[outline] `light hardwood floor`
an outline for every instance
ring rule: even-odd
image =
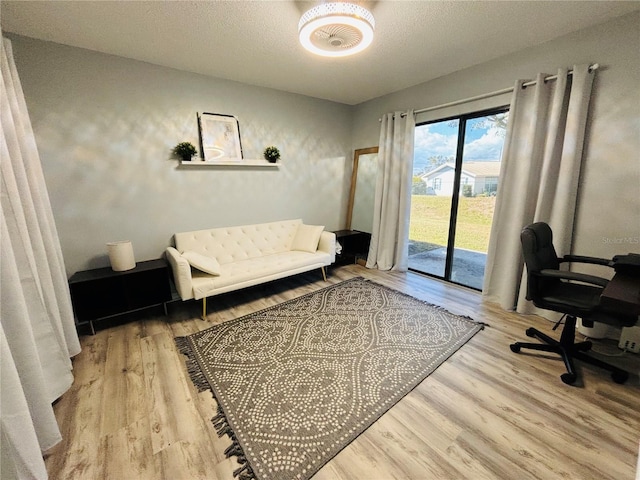
[[[524,330],[531,325],[551,333],[551,323],[538,317],[517,315],[483,302],[478,293],[413,274],[384,273],[353,265],[330,269],[329,284],[357,276],[365,277],[463,315],[490,324],[318,472],[313,480],[460,479],[593,479],[634,480],[640,436],[640,356],[628,353],[616,359],[634,374],[624,386],[613,383],[608,374],[595,368],[578,366],[581,379],[578,386],[568,387],[559,380],[564,366],[559,359],[545,355],[511,352],[508,344],[519,339],[526,341]],[[208,321],[199,320],[201,302],[177,302],[170,304],[168,318],[152,309],[127,318],[128,323],[99,330],[95,336],[82,336],[82,351],[74,360],[75,383],[54,406],[64,439],[45,456],[50,479],[79,479],[230,480],[237,463],[222,454],[229,443],[227,437],[218,438],[210,421],[216,406],[209,392],[198,393],[187,375],[183,358],[176,350],[173,339],[327,286],[319,271],[210,299]],[[596,347],[616,352],[615,347],[605,343]]]

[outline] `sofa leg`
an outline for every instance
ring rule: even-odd
[[[206,301],[207,297],[203,297],[203,301],[202,306],[203,307],[202,314],[202,320],[205,320],[205,322],[207,318],[206,315]]]
[[[321,269],[324,281],[326,282],[327,280],[326,273],[324,265],[322,268],[321,266]]]

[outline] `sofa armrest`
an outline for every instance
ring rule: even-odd
[[[182,300],[186,300],[194,298],[193,293],[191,267],[188,261],[173,247],[168,247],[165,252],[166,257],[170,264],[173,272],[174,281],[178,292]]]
[[[329,253],[331,257],[331,263],[335,263],[336,247],[336,236],[334,232],[323,231],[321,234],[318,247],[318,251]]]

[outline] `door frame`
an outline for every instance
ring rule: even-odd
[[[458,209],[460,196],[460,187],[462,172],[463,159],[467,122],[476,118],[507,112],[511,109],[509,105],[500,106],[475,112],[446,117],[441,119],[427,121],[416,124],[416,127],[431,124],[444,122],[454,120],[459,120],[455,162],[453,189],[450,210],[448,236],[447,240],[444,272],[443,276],[430,273],[411,268],[409,270],[443,280],[452,283],[476,290],[477,288],[451,280],[451,276],[453,267],[453,260],[455,249],[455,239],[457,224]]]

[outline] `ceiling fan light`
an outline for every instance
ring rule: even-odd
[[[304,48],[315,54],[331,57],[341,57],[355,54],[365,49],[372,43],[375,24],[373,16],[369,11],[359,5],[343,2],[333,2],[319,5],[307,11],[301,18],[299,24],[299,39]]]

